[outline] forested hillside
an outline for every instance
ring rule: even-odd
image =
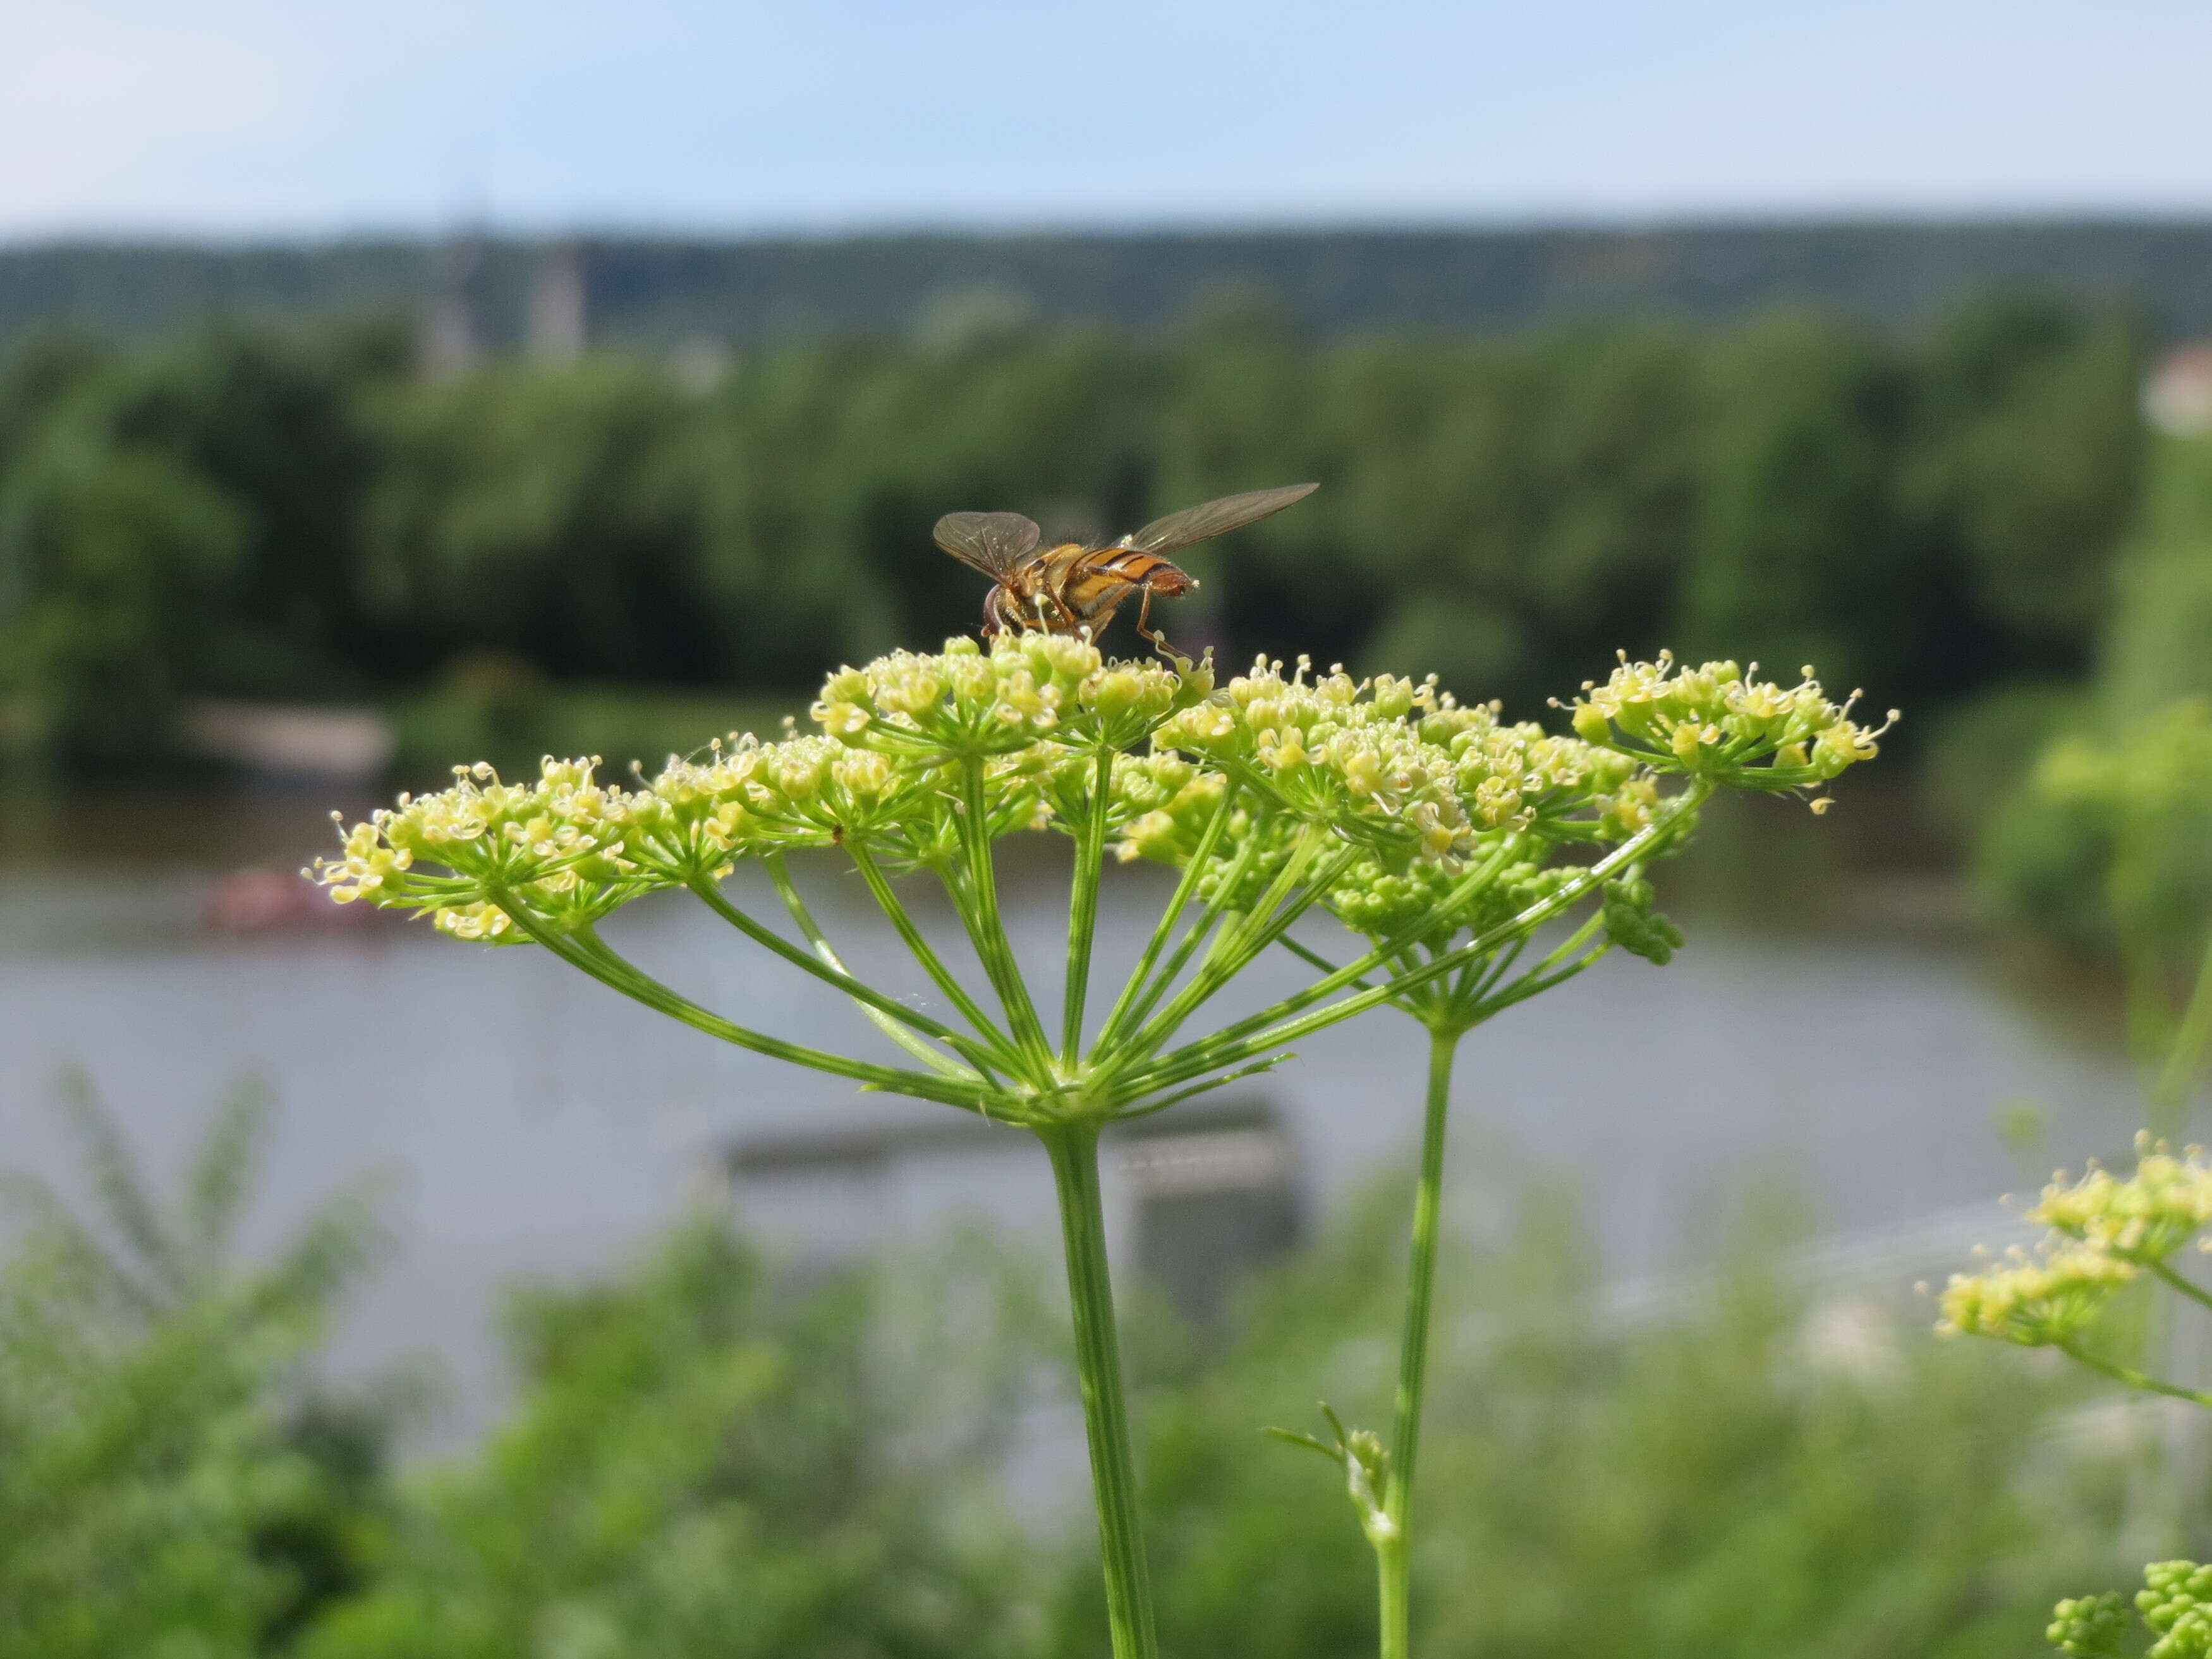
[[[2128,309],[2165,336],[2212,332],[2212,222],[2088,221],[1857,222],[1657,228],[891,235],[775,240],[588,239],[582,247],[596,337],[664,345],[697,335],[741,345],[803,337],[928,334],[990,309],[1148,330],[1175,320],[1206,294],[1235,286],[1264,289],[1300,326],[1324,333],[1403,328],[1500,331],[1576,319],[1637,315],[1729,320],[1780,302],[1819,303],[1888,329],[1917,327],[1984,289],[2034,289]],[[106,335],[148,339],[218,315],[311,315],[375,305],[412,306],[434,285],[436,251],[422,240],[255,246],[68,244],[0,250],[0,341],[63,322]],[[477,279],[489,333],[510,339],[522,331],[533,246],[497,238],[484,244]]]
[[[46,340],[0,371],[0,736],[15,753],[81,772],[147,763],[191,696],[356,701],[513,678],[786,693],[831,664],[974,628],[983,583],[930,546],[929,526],[947,509],[1018,507],[1059,531],[1115,532],[1213,494],[1316,478],[1322,493],[1279,519],[1192,553],[1205,589],[1159,611],[1177,643],[1336,656],[1358,667],[1439,672],[1455,689],[1532,714],[1624,647],[1751,648],[1786,672],[1806,660],[1922,720],[2007,679],[2080,671],[2105,610],[2109,559],[2136,509],[2141,337],[2124,318],[2050,303],[1971,304],[1910,341],[1816,312],[1782,309],[1714,332],[1653,322],[1553,331],[1493,340],[1374,334],[1316,340],[1263,305],[1220,304],[1158,336],[1095,327],[1011,327],[934,345],[880,340],[798,343],[750,354],[710,388],[647,355],[604,351],[570,368],[506,362],[446,383],[417,378],[402,327],[216,328],[154,349]]]

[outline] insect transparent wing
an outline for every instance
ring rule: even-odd
[[[1024,516],[1012,513],[957,512],[944,515],[933,527],[933,539],[942,550],[995,579],[1003,578],[1034,550],[1040,538],[1039,526]]]
[[[1159,556],[1252,523],[1304,499],[1320,486],[1309,483],[1226,496],[1163,517],[1123,539],[1121,545]]]

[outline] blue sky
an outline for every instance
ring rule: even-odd
[[[1129,0],[1115,6],[819,0],[772,5],[673,0],[392,0],[342,8],[310,1],[0,0],[0,238],[78,233],[307,234],[434,228],[471,218],[522,230],[569,227],[749,231],[896,226],[1588,219],[1878,212],[2212,211],[2212,3],[1964,0],[1441,4],[1421,0]]]

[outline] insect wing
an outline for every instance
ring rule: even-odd
[[[1158,519],[1122,540],[1121,545],[1158,556],[1240,528],[1296,503],[1319,488],[1317,483],[1310,483],[1222,497]]]
[[[945,515],[937,522],[933,533],[935,543],[946,552],[995,579],[1002,580],[1033,551],[1040,538],[1039,526],[1025,516],[1012,513],[957,512]]]

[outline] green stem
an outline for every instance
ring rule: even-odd
[[[1253,835],[1234,855],[1216,884],[1213,895],[1201,902],[1200,911],[1163,965],[1149,960],[1140,964],[1139,975],[1150,975],[1140,987],[1133,976],[1111,1022],[1094,1048],[1094,1056],[1133,1052],[1131,1043],[1141,1043],[1142,1038],[1125,1036],[1132,1030],[1141,1030],[1163,996],[1169,993],[1201,944],[1207,947],[1204,961],[1212,959],[1238,915],[1228,906],[1260,856],[1261,837]]]
[[[2134,1369],[2095,1355],[2069,1341],[2055,1345],[2080,1363],[2133,1389],[2185,1401],[2200,1406],[2212,1407],[2212,1394],[2161,1381]]]
[[[945,1042],[971,1061],[988,1061],[988,1054],[959,1033],[908,1008],[853,977],[812,922],[779,865],[774,872],[786,901],[816,948],[814,956],[798,948],[730,902],[710,877],[700,876],[687,884],[693,894],[725,921],[794,966],[843,992],[882,1030],[902,1047],[937,1070],[978,1081],[981,1074],[953,1061],[914,1036],[915,1031]]]
[[[846,848],[872,895],[918,963],[994,1054],[998,1065],[1012,1069],[1018,1066],[1020,1057],[1009,1039],[953,975],[927,941],[896,894],[890,880],[863,845],[851,842]]]
[[[1381,1632],[1380,1659],[1410,1659],[1410,1559],[1405,1540],[1400,1538],[1376,1540]]]
[[[1360,854],[1359,848],[1346,848],[1301,890],[1293,891],[1321,848],[1317,837],[1302,846],[1251,910],[1233,930],[1225,931],[1221,949],[1210,954],[1191,981],[1133,1038],[1133,1048],[1139,1057],[1155,1054],[1193,1014],[1292,926],[1329,890],[1338,878]]]
[[[1140,988],[1132,981],[1120,1023],[1094,1045],[1094,1055],[1127,1048],[1126,1032],[1146,1020],[1161,999],[1174,984],[1197,950],[1212,938],[1218,941],[1217,925],[1225,924],[1237,914],[1222,908],[1218,893],[1215,900],[1205,903],[1165,962]]]
[[[1401,971],[1388,981],[1295,1018],[1289,1018],[1390,961],[1411,939],[1392,940],[1282,1000],[1169,1054],[1129,1076],[1114,1079],[1117,1087],[1132,1097],[1182,1082],[1215,1066],[1236,1064],[1408,994],[1523,937],[1587,897],[1621,868],[1648,855],[1710,792],[1711,785],[1699,779],[1655,823],[1547,897],[1420,967]]]
[[[1146,947],[1104,1023],[1095,1047],[1103,1051],[1118,1035],[1126,1021],[1132,1018],[1131,1006],[1145,989],[1184,911],[1195,892],[1204,869],[1233,815],[1236,793],[1234,785],[1224,783],[1222,798],[1210,817],[1195,850],[1184,865],[1175,889]]]
[[[1082,1034],[1095,935],[1109,807],[1112,788],[1113,750],[1102,748],[1096,761],[1089,811],[1077,840],[1070,911],[1067,963],[1066,968],[1061,1056],[1063,1068],[1072,1073],[1080,1059]]]
[[[1143,1550],[1135,1476],[1125,1407],[1097,1161],[1099,1124],[1083,1121],[1036,1129],[1052,1161],[1060,1205],[1075,1340],[1076,1358],[1097,1504],[1114,1659],[1155,1659],[1158,1652],[1147,1563]]]
[[[2166,1262],[2149,1263],[2151,1272],[2174,1291],[2208,1309],[2212,1310],[2212,1293],[2175,1271]]]
[[[957,828],[966,857],[966,883],[956,894],[957,904],[979,958],[1002,1004],[1014,1038],[1034,1063],[1035,1081],[1048,1087],[1054,1078],[1053,1052],[1006,933],[998,898],[982,760],[971,757],[960,763],[962,809]]]
[[[1462,1030],[1443,1026],[1431,1030],[1424,1133],[1412,1229],[1409,1267],[1389,1462],[1383,1506],[1391,1530],[1376,1543],[1381,1578],[1381,1652],[1388,1658],[1404,1659],[1409,1649],[1410,1601],[1407,1559],[1410,1510],[1423,1409],[1441,1221],[1442,1189],[1451,1073]]]
[[[2212,937],[2208,937],[2205,953],[2200,962],[2192,991],[2149,1097],[2154,1134],[2166,1135],[2178,1131],[2191,1085],[2202,1071],[2209,1046],[2212,1048]]]
[[[587,926],[563,933],[529,911],[512,893],[494,889],[488,896],[526,933],[556,956],[616,990],[710,1036],[769,1057],[855,1080],[864,1085],[983,1113],[996,1098],[991,1091],[956,1079],[857,1060],[775,1038],[738,1025],[702,1007],[641,971],[603,943]]]
[[[1276,941],[1279,945],[1325,975],[1333,975],[1340,971],[1338,964],[1286,934]],[[1352,981],[1360,988],[1371,988],[1366,981],[1361,979]]]

